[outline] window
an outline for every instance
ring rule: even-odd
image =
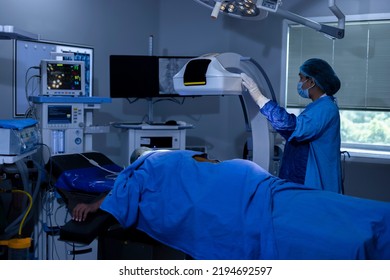
[[[355,110],[340,110],[341,120],[341,136],[344,147],[350,147],[380,151],[381,150],[390,151],[390,112]]]
[[[286,101],[287,108],[304,108],[308,101],[301,98],[296,93],[296,87],[298,80],[298,68],[307,59],[314,57],[322,58],[331,64],[342,82],[341,90],[335,95],[340,108],[342,145],[348,147],[381,151],[390,151],[390,20],[380,19],[371,20],[355,20],[347,22],[345,28],[345,38],[338,40],[329,39],[321,33],[298,24],[288,24],[287,51]]]

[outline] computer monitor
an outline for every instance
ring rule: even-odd
[[[180,95],[174,90],[173,83],[173,76],[193,57],[185,56],[153,56],[131,55],[110,55],[110,98],[151,98],[174,97]]]
[[[158,79],[158,57],[154,56],[119,55],[111,55],[109,68],[110,72],[110,98],[148,98],[157,97],[159,92]]]

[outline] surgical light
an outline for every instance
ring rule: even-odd
[[[213,10],[212,15],[213,18],[217,18],[218,14],[221,13],[234,17],[242,19],[257,20],[261,20],[267,17],[269,12],[275,13],[287,19],[318,31],[332,38],[341,39],[344,37],[345,21],[345,16],[337,6],[334,0],[328,0],[328,6],[332,13],[337,17],[338,21],[337,27],[332,26],[319,23],[310,19],[298,15],[280,8],[282,4],[282,0],[232,0],[228,1],[224,0],[194,0],[194,1]]]

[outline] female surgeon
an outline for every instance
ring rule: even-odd
[[[244,73],[241,74],[244,86],[249,92],[251,96],[260,108],[260,112],[266,117],[276,131],[286,140],[279,177],[291,181],[309,186],[314,186],[319,189],[342,193],[341,181],[340,138],[340,122],[339,109],[333,96],[340,88],[340,81],[332,68],[326,61],[314,57],[304,62],[299,69],[299,81],[297,86],[298,94],[304,98],[309,98],[313,101],[297,116],[289,113],[275,102],[265,97],[260,91],[254,80]]]

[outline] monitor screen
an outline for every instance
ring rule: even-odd
[[[173,87],[173,77],[187,62],[192,57],[180,56],[148,56],[126,55],[110,55],[110,98],[141,98],[168,97],[179,96]]]
[[[48,117],[47,115],[48,124],[70,124],[72,121],[72,106],[70,105],[49,105],[48,108]]]
[[[61,95],[62,96],[66,95],[69,96],[84,96],[85,94],[84,62],[80,61],[71,61],[49,60],[41,60],[41,86],[42,90],[41,95],[57,96]]]
[[[84,76],[85,80],[85,96],[92,96],[92,54],[88,52],[84,51],[81,51],[76,48],[66,48],[62,47],[60,52],[65,53],[74,54],[73,59],[75,61],[83,61],[84,63],[85,72]],[[73,60],[69,57],[63,56],[63,60]]]
[[[149,98],[158,96],[158,58],[155,56],[143,56],[121,55],[110,55],[110,98]]]
[[[183,57],[165,56],[163,57],[159,57],[159,92],[160,96],[166,96],[179,95],[174,89],[173,81],[173,77],[179,72],[192,57]]]

